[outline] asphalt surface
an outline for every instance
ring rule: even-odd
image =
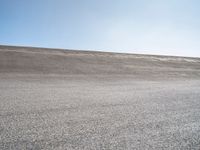
[[[0,47],[0,138],[0,149],[4,150],[9,149],[39,149],[65,150],[72,149],[95,149],[99,150],[104,149],[139,149],[200,149],[200,61],[196,58],[181,58],[175,57],[153,56],[114,54],[89,52],[76,52],[70,51],[66,53],[61,50],[45,50],[25,48],[7,47]],[[39,58],[44,58],[41,62]]]

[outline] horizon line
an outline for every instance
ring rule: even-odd
[[[76,51],[89,52],[93,52],[108,53],[117,54],[132,55],[136,55],[151,56],[160,57],[158,56],[163,57],[170,57],[187,58],[193,58],[200,59],[200,57],[190,56],[176,55],[160,54],[155,54],[143,53],[139,53],[123,52],[118,52],[110,50],[106,50],[94,49],[77,49],[71,48],[67,49],[69,48],[53,47],[45,47],[26,45],[12,45],[4,44],[0,44],[0,47],[8,47],[25,48],[42,49],[57,50],[68,51],[66,50],[71,51]]]

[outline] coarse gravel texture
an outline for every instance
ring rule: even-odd
[[[114,150],[135,149],[141,150],[148,149],[187,149],[200,149],[200,59],[196,58],[144,55],[119,54],[113,53],[61,50],[21,47],[0,46],[0,149],[5,150],[9,149],[14,150],[31,149],[38,150],[42,149],[59,150],[83,150],[95,150],[110,149]]]

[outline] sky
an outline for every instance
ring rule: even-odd
[[[134,53],[164,55],[170,55],[187,56],[200,57],[200,0],[0,0],[0,45],[34,46],[35,47],[61,48],[68,49],[91,50],[96,50],[116,52]]]

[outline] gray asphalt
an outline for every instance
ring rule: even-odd
[[[43,59],[44,62],[35,62],[32,60],[35,56],[34,50],[30,54],[30,50],[22,53],[21,49],[16,51],[10,50],[8,46],[0,49],[0,82],[0,149],[4,150],[9,149],[47,149],[58,150],[83,149],[88,150],[115,149],[142,149],[200,149],[200,92],[199,59],[188,58],[141,56],[133,56],[118,54],[114,58],[109,56],[104,56],[103,53],[86,56],[91,60],[85,60],[86,52],[81,53],[83,57],[78,58],[74,67],[68,63],[74,61],[74,55],[67,53],[66,59],[61,60],[63,66],[59,69],[57,75],[54,71],[56,65],[46,68],[46,62],[53,63],[49,60],[59,61],[54,56],[59,57],[57,51],[51,55],[48,53],[48,61]],[[119,61],[121,65],[117,68],[118,65],[114,65],[114,69],[105,71],[105,67],[100,68],[100,66],[106,66],[112,68],[112,64]],[[92,61],[97,68],[95,72],[90,70],[93,66],[86,66],[82,65]],[[112,59],[105,62],[100,63],[100,59]],[[26,56],[33,58],[29,62]],[[79,64],[85,67],[77,69]],[[67,72],[70,66],[72,71]],[[42,54],[38,51],[37,56]],[[63,67],[65,63],[68,68]],[[46,51],[44,50],[45,57],[46,59]],[[97,61],[94,57],[100,58]],[[140,64],[136,67],[135,63]],[[30,63],[24,63],[25,60]],[[87,69],[88,73],[83,70]],[[41,66],[38,70],[38,65]],[[144,63],[148,61],[151,63]],[[128,64],[126,62],[128,58]]]

